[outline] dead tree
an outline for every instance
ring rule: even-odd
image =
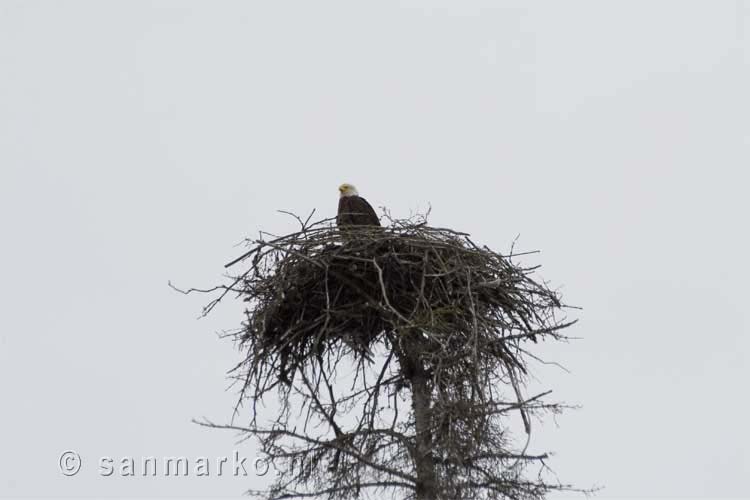
[[[248,242],[249,250],[226,267],[242,268],[204,309],[206,315],[225,295],[234,293],[246,302],[245,321],[232,335],[244,357],[230,373],[241,390],[232,425],[202,424],[233,429],[258,438],[263,452],[279,474],[269,490],[249,492],[271,499],[325,497],[333,500],[386,494],[388,498],[443,499],[542,499],[549,490],[570,489],[557,481],[548,481],[547,454],[527,455],[524,436],[514,439],[509,420],[521,417],[526,435],[530,433],[532,417],[561,410],[563,405],[545,400],[549,392],[524,396],[528,362],[535,357],[528,347],[541,340],[564,338],[561,331],[575,322],[558,317],[564,308],[555,292],[531,277],[536,267],[526,268],[516,263],[518,255],[503,255],[474,243],[465,233],[428,226],[424,220],[392,220],[388,228],[363,228],[342,234],[327,220],[311,223],[308,217],[298,232],[277,238],[264,235]],[[276,399],[277,411],[263,406]]]

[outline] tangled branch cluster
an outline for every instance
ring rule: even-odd
[[[251,401],[254,409],[249,427],[234,427],[259,437],[264,451],[283,471],[267,495],[271,498],[323,495],[337,499],[380,489],[400,489],[406,497],[424,497],[426,491],[439,498],[541,498],[547,490],[563,486],[525,477],[523,470],[533,462],[543,465],[546,455],[530,456],[512,445],[505,421],[511,413],[522,416],[526,433],[531,433],[529,414],[545,410],[558,411],[561,406],[542,400],[547,393],[526,398],[523,393],[528,341],[562,337],[561,330],[573,323],[556,319],[555,313],[563,307],[555,293],[530,277],[536,268],[525,268],[486,247],[478,246],[464,233],[429,226],[422,220],[393,220],[388,228],[364,227],[340,231],[327,220],[314,223],[300,220],[301,230],[283,237],[253,240],[249,251],[229,265],[247,266],[207,309],[207,313],[227,292],[236,292],[247,302],[246,319],[236,336],[245,357],[233,372],[243,391],[239,402]],[[257,403],[276,388],[283,404],[270,424],[259,423]],[[296,415],[304,415],[304,422],[295,426]]]

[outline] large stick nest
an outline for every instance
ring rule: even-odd
[[[522,478],[522,471],[532,461],[544,465],[546,454],[533,456],[513,447],[504,421],[512,412],[520,412],[526,434],[531,437],[530,416],[562,409],[560,405],[542,400],[549,392],[526,398],[522,392],[527,359],[534,359],[526,343],[546,338],[563,339],[560,331],[573,323],[554,316],[563,307],[555,292],[532,277],[536,267],[523,267],[512,249],[506,256],[473,242],[466,233],[428,226],[423,219],[391,220],[389,227],[336,228],[330,219],[310,224],[307,219],[296,233],[248,240],[249,250],[226,267],[243,267],[229,285],[201,291],[224,291],[203,310],[205,315],[227,294],[234,291],[246,302],[245,321],[233,334],[245,356],[231,374],[242,386],[236,412],[243,401],[252,400],[254,412],[248,428],[234,428],[259,436],[265,455],[284,466],[300,460],[313,468],[283,467],[269,494],[270,499],[327,494],[330,499],[357,496],[361,488],[399,488],[412,493],[425,486],[425,470],[432,470],[443,498],[488,498],[542,498],[545,491],[563,486]],[[272,388],[279,388],[281,406],[271,424],[258,424],[259,403]],[[340,362],[349,356],[356,364],[352,383],[340,388],[339,376],[349,377]],[[400,410],[410,392],[410,412]]]
[[[240,340],[249,350],[248,380],[260,394],[279,382],[288,382],[307,361],[335,348],[350,349],[359,361],[368,358],[372,344],[382,339],[402,363],[404,350],[416,348],[427,370],[437,363],[446,370],[486,355],[511,367],[523,369],[510,346],[550,334],[569,325],[555,321],[554,311],[561,306],[556,294],[529,277],[535,268],[525,268],[513,262],[512,256],[505,256],[474,243],[467,234],[428,226],[422,221],[392,221],[390,228],[359,227],[341,231],[326,221],[310,224],[302,223],[301,231],[279,238],[253,240],[250,251],[229,265],[245,261],[251,264],[230,289],[238,292],[248,304]],[[474,350],[473,356],[466,356],[468,348]]]

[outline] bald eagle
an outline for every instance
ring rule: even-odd
[[[346,226],[381,226],[379,219],[371,205],[363,198],[359,196],[357,189],[353,185],[344,183],[339,187],[340,197],[338,207],[337,220],[337,225],[341,227]]]

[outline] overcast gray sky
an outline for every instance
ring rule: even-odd
[[[351,182],[373,203],[401,216],[432,206],[432,224],[470,232],[475,240],[504,251],[519,233],[518,249],[543,251],[532,260],[569,303],[583,306],[573,344],[539,346],[539,354],[564,364],[572,373],[540,368],[539,381],[559,398],[584,407],[547,424],[531,447],[557,452],[551,464],[562,480],[579,486],[604,485],[601,497],[740,496],[749,494],[748,326],[750,130],[749,1],[468,1],[452,2],[0,1],[0,221],[2,226],[0,345],[0,496],[87,496],[236,495],[268,478],[186,478],[100,477],[99,457],[224,456],[235,450],[254,458],[254,443],[235,446],[236,436],[191,425],[194,416],[227,422],[235,399],[224,374],[239,358],[232,345],[213,334],[239,325],[241,305],[230,301],[205,320],[195,321],[205,298],[179,295],[166,287],[169,279],[182,286],[208,286],[219,282],[223,264],[241,252],[234,244],[262,229],[279,233],[293,227],[276,209],[334,215],[339,183]],[[71,448],[84,460],[79,475],[65,478],[58,469],[58,455]]]

